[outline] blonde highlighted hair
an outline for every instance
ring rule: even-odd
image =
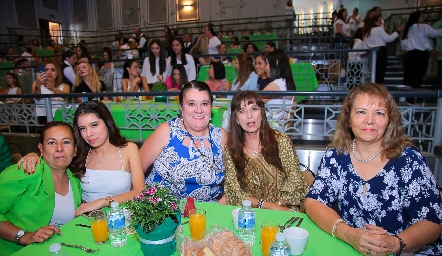
[[[85,61],[81,61],[77,63],[77,67],[81,64],[85,64],[89,67],[90,71],[90,75],[92,83],[92,87],[95,88],[95,92],[101,92],[101,85],[98,74],[97,74],[95,70],[89,62]],[[76,73],[75,80],[74,86],[75,84],[75,87],[78,87],[79,85],[83,80],[79,75],[77,71]]]

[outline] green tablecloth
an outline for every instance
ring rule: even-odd
[[[116,124],[120,129],[122,135],[131,140],[144,140],[162,123],[179,116],[180,111],[178,103],[172,101],[169,106],[165,103],[150,100],[141,102],[140,105],[132,102],[125,102],[118,104],[110,104],[110,110]],[[211,123],[217,127],[221,127],[221,125],[223,114],[226,111],[227,107],[221,107],[217,106],[212,108],[212,118]],[[72,124],[73,120],[73,116],[76,109],[68,109],[63,118],[63,110],[60,108],[55,111],[54,120],[59,121],[64,121]]]
[[[111,246],[109,241],[102,245],[96,245],[93,240],[91,229],[74,225],[78,223],[85,224],[90,224],[86,217],[80,216],[60,228],[64,235],[54,235],[54,237],[43,243],[38,243],[27,246],[13,255],[19,256],[20,255],[26,256],[31,255],[48,255],[49,251],[49,246],[54,243],[59,243],[63,242],[73,244],[82,245],[88,248],[95,249],[100,248],[98,255],[121,255],[142,256],[138,235],[134,234],[128,236],[128,241],[126,245],[120,248],[115,248]],[[330,256],[337,255],[343,255],[350,256],[359,254],[347,244],[334,238],[317,227],[305,214],[270,210],[256,209],[256,218],[255,243],[252,249],[253,255],[261,255],[260,236],[260,224],[265,221],[271,220],[279,222],[282,224],[292,216],[299,216],[305,218],[300,227],[305,228],[309,233],[309,237],[306,250],[303,255],[326,255]],[[232,230],[236,235],[238,234],[234,229],[232,221],[231,212],[237,206],[227,206],[216,203],[196,203],[196,207],[206,210],[207,216],[206,228],[208,229],[212,224],[217,224]],[[91,255],[79,249],[63,247],[63,250],[70,255]],[[184,224],[183,231],[185,236],[190,237],[189,224]],[[187,218],[183,218],[182,222],[187,221]]]
[[[232,85],[233,83],[237,76],[237,72],[235,68],[232,64],[225,64],[226,77]],[[207,79],[208,79],[208,71],[210,67],[209,65],[206,65],[201,67],[198,73],[197,80],[203,82]]]

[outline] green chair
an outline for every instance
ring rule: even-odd
[[[232,56],[232,60],[236,60],[236,56],[239,54],[244,52],[242,48],[236,48],[232,49],[228,48],[227,51],[228,54],[232,54],[234,53],[237,55],[230,55]]]
[[[301,62],[297,63],[291,63],[290,65],[292,72],[293,77],[296,87],[296,91],[315,91],[318,87],[318,82],[315,73],[315,71],[312,64],[307,62]],[[296,96],[296,102],[298,103],[308,97],[306,96]]]
[[[262,34],[258,35],[250,35],[249,38],[250,42],[254,43],[258,48],[260,51],[265,49],[265,48],[267,41],[273,41],[276,45],[277,43],[277,38],[278,40],[277,34]]]
[[[34,49],[38,57],[42,58],[42,59],[46,58],[50,58],[52,59],[54,55],[54,50],[50,49]]]

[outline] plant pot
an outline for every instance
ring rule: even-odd
[[[145,256],[158,255],[173,255],[176,250],[176,243],[175,232],[180,222],[180,213],[177,214],[178,223],[176,223],[169,217],[159,226],[154,230],[149,233],[145,233],[140,226],[136,226],[135,229],[140,239],[140,244],[142,251]]]
[[[167,98],[169,97],[165,96],[154,96],[155,102],[167,102]]]

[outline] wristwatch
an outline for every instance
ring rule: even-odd
[[[16,243],[20,245],[19,239],[24,235],[25,235],[26,232],[24,230],[20,229],[16,234],[14,239]]]
[[[400,243],[400,248],[399,252],[394,255],[399,256],[403,253],[403,252],[406,246],[406,244],[403,240],[403,239],[396,235],[396,234],[392,235],[397,238],[398,238],[398,239]]]

